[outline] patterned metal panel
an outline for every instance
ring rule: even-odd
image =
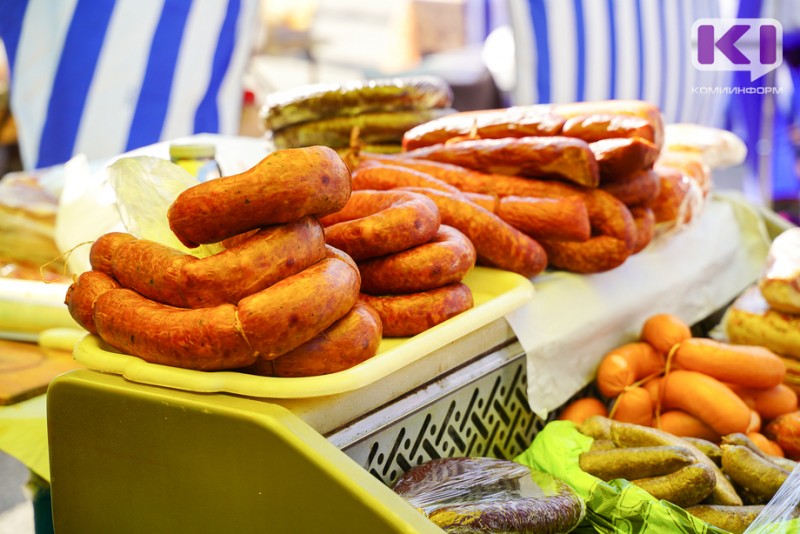
[[[411,467],[439,457],[482,456],[510,459],[525,450],[546,422],[534,414],[528,407],[526,389],[526,359],[522,356],[459,389],[449,393],[424,408],[396,419],[394,423],[342,450],[376,477],[390,485],[405,471]]]

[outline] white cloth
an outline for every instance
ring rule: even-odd
[[[85,154],[89,160],[105,159],[129,150],[171,138],[205,132],[233,135],[238,133],[243,98],[242,79],[253,45],[256,27],[258,0],[115,0],[0,0],[0,35],[6,47],[11,68],[10,105],[15,118],[23,164],[26,169],[46,167],[66,162],[75,154]]]

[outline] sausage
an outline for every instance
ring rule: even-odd
[[[359,273],[349,264],[329,254],[325,259],[298,273],[282,280],[265,289],[244,298],[238,302],[238,316],[242,330],[251,347],[262,358],[271,359],[281,355],[304,343],[328,327],[347,313],[358,299],[359,287]]]
[[[374,162],[359,166],[352,172],[352,189],[357,190],[369,189],[378,190],[384,190],[402,187],[428,187],[445,191],[455,194],[461,194],[459,189],[441,180],[421,171],[409,167],[380,163],[373,160],[365,160]]]
[[[434,145],[405,152],[407,157],[426,159],[459,165],[484,172],[529,177],[539,177],[556,178],[587,187],[596,187],[599,183],[599,168],[594,154],[587,143],[575,138],[553,136],[470,140]]]
[[[343,209],[320,219],[325,228],[326,242],[350,255],[356,261],[398,252],[424,243],[436,236],[440,223],[439,210],[434,202],[422,195],[406,190],[379,191],[375,190],[355,190]]]
[[[708,195],[712,187],[712,183],[711,172],[708,166],[698,157],[693,157],[682,153],[670,152],[664,152],[659,157],[656,163],[659,168],[672,170],[681,173],[690,177],[699,185],[704,197]]]
[[[705,423],[697,418],[681,410],[669,410],[660,414],[658,418],[659,428],[674,435],[682,437],[690,437],[703,439],[715,443],[720,440],[720,435]]]
[[[737,384],[730,383],[729,386],[735,392],[752,408],[756,410],[763,419],[767,420],[771,420],[785,413],[797,411],[798,407],[798,400],[797,395],[794,390],[785,383],[781,383],[773,387],[765,388],[758,388],[742,386]]]
[[[269,130],[279,130],[288,126],[335,115],[344,116],[355,116],[365,112],[380,110],[384,111],[415,110],[450,107],[453,99],[452,89],[443,79],[433,76],[411,76],[400,78],[385,78],[329,83],[312,84],[291,90],[274,92],[267,96],[262,115],[265,127]]]
[[[578,425],[582,424],[587,418],[593,415],[600,415],[606,417],[608,416],[608,408],[601,400],[595,397],[584,397],[575,400],[567,404],[559,414],[557,419],[571,421]]]
[[[317,376],[339,372],[350,368],[372,357],[377,353],[382,336],[382,326],[377,312],[363,302],[357,302],[347,314],[324,331],[303,344],[279,357],[270,360],[260,359],[250,367],[243,369],[244,372],[268,376],[289,377]]]
[[[735,432],[746,432],[751,422],[751,410],[731,389],[718,380],[704,373],[688,370],[673,370],[662,380],[661,395],[661,406],[663,410],[679,409],[699,419],[719,434],[723,435]]]
[[[654,144],[642,138],[610,138],[590,143],[589,146],[595,157],[598,164],[601,183],[618,181],[634,173],[651,168],[658,158],[659,148]]]
[[[549,265],[555,268],[577,273],[589,274],[609,271],[623,264],[630,255],[631,250],[624,241],[605,235],[601,235],[582,242],[577,242],[542,240],[541,243],[547,254]]]
[[[180,282],[180,274],[185,265],[192,262],[198,262],[198,258],[157,242],[143,239],[135,239],[119,247],[113,257],[112,264],[113,275],[123,287],[131,289],[157,302],[179,307],[187,307],[186,300]]]
[[[226,302],[236,304],[244,297],[257,292],[322,260],[325,255],[325,238],[322,226],[313,216],[307,216],[297,221],[265,227],[239,244],[216,254],[183,265],[178,276],[178,284],[189,308],[212,306]]]
[[[243,335],[234,304],[224,304],[214,307],[198,309],[183,309],[155,302],[129,289],[122,288],[109,290],[100,295],[95,304],[94,318],[98,333],[104,341],[125,353],[137,356],[148,362],[190,369],[211,371],[237,368],[252,364],[256,359],[256,355]]]
[[[636,479],[630,482],[650,493],[654,498],[666,500],[680,507],[686,507],[698,504],[711,494],[714,489],[716,481],[716,475],[712,468],[702,463],[697,462],[666,475]]]
[[[620,346],[606,353],[599,364],[595,381],[601,394],[609,398],[615,397],[634,383],[663,371],[665,363],[665,358],[654,350],[648,343],[640,342],[631,342]]]
[[[403,295],[373,296],[362,293],[360,299],[375,309],[381,318],[384,337],[404,337],[416,335],[429,329],[473,307],[473,297],[470,288],[462,283],[454,283],[427,291]]]
[[[456,113],[418,125],[405,133],[402,142],[404,152],[445,142],[453,138],[471,135],[484,139],[493,139],[514,137],[545,136],[559,135],[564,122],[564,118],[552,112],[552,107],[548,105],[532,105],[490,110],[467,111]]]
[[[658,354],[665,358],[673,348],[683,341],[692,337],[692,333],[690,327],[682,319],[672,314],[662,313],[652,315],[646,319],[642,326],[640,333],[640,339],[653,347]]]
[[[455,112],[452,108],[434,109],[386,111],[382,110],[354,115],[326,117],[291,125],[272,132],[272,142],[277,149],[285,149],[318,145],[336,148],[348,147],[351,142],[351,135],[354,128],[358,128],[358,141],[372,145],[395,143],[399,149],[404,133],[415,126]]]
[[[500,198],[496,212],[500,218],[526,234],[531,236],[535,239],[541,239],[561,241],[587,241],[591,236],[591,225],[587,208],[585,202],[578,197],[550,198],[540,198],[509,195]]]
[[[691,197],[691,183],[689,178],[678,172],[667,168],[655,166],[654,171],[659,175],[659,195],[654,200],[647,204],[653,211],[657,223],[676,223],[681,224],[688,223],[693,217]]]
[[[639,100],[604,100],[600,101],[587,101],[571,103],[563,103],[552,106],[553,112],[568,119],[574,117],[596,114],[608,114],[621,115],[641,118],[645,120],[651,125],[653,132],[653,139],[647,139],[660,148],[664,142],[664,128],[663,119],[660,109],[654,104]]]
[[[476,264],[476,251],[472,243],[464,234],[452,227],[445,225],[441,225],[436,235],[431,241],[404,251],[360,262],[359,267],[362,279],[361,291],[372,295],[414,293],[461,281]]]
[[[307,215],[323,216],[342,209],[351,194],[349,170],[338,154],[329,147],[315,146],[303,148],[280,150],[270,154],[249,170],[236,175],[203,182],[182,192],[169,207],[167,214],[170,228],[186,247],[195,247],[199,244],[214,243],[255,228],[297,220]]]
[[[92,270],[102,272],[110,276],[114,277],[112,264],[114,256],[119,248],[126,243],[138,239],[134,236],[126,232],[109,232],[98,237],[90,247],[89,259]]]
[[[644,170],[633,173],[623,180],[614,181],[601,184],[601,189],[612,195],[628,206],[633,206],[650,203],[656,199],[659,195],[661,182],[659,177],[653,170]]]
[[[590,143],[604,139],[613,138],[641,138],[653,143],[656,133],[653,124],[648,120],[642,117],[610,113],[593,113],[582,115],[576,115],[565,120],[560,135],[579,138]]]
[[[630,208],[630,212],[634,219],[636,227],[636,242],[630,254],[636,254],[646,248],[653,239],[655,235],[655,217],[651,209],[646,206],[635,206]]]
[[[606,450],[592,450],[584,452],[579,455],[579,465],[582,470],[602,480],[607,481],[620,478],[631,480],[648,477],[666,475],[695,462],[695,457],[689,449],[675,445],[665,445],[661,446],[615,448]]]
[[[466,199],[448,193],[427,188],[403,188],[407,190],[424,194],[434,201],[440,212],[442,223],[456,228],[466,235],[472,242],[476,250],[478,263],[511,271],[530,278],[542,272],[547,264],[547,255],[539,243],[507,223],[496,215]]]
[[[69,313],[77,323],[92,334],[97,334],[94,318],[94,305],[98,297],[108,290],[121,288],[119,283],[111,277],[100,271],[85,271],[79,275],[66,291],[65,300]]]
[[[493,213],[497,214],[499,210],[500,198],[495,195],[479,193],[463,192],[461,194],[470,201]]]
[[[782,383],[786,373],[786,368],[782,359],[770,350],[760,346],[736,345],[705,338],[692,338],[681,341],[674,357],[674,363],[684,369],[698,371],[722,381],[758,388],[770,388]]]
[[[646,426],[651,426],[653,419],[655,406],[649,392],[644,388],[637,386],[627,388],[617,396],[610,412],[610,417],[616,421],[624,422]]]

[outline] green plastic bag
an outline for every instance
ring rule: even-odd
[[[551,421],[539,432],[530,447],[514,460],[550,474],[565,481],[586,501],[587,513],[584,520],[574,533],[597,532],[609,534],[679,533],[714,534],[730,534],[725,530],[719,529],[693,516],[682,508],[663,500],[657,500],[645,491],[627,481],[621,479],[605,482],[581,470],[578,459],[581,453],[589,450],[594,439],[580,433],[571,421]]]

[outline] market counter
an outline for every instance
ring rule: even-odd
[[[386,487],[404,470],[429,459],[446,456],[479,456],[512,457],[525,449],[553,411],[585,388],[605,351],[636,336],[646,316],[668,311],[693,324],[718,312],[759,275],[768,250],[769,236],[761,215],[736,196],[720,196],[708,204],[701,219],[667,239],[658,241],[614,271],[590,276],[548,272],[535,279],[535,294],[529,303],[433,351],[425,357],[357,390],[311,398],[261,398],[221,392],[201,393],[143,384],[112,374],[83,369],[60,376],[48,391],[48,427],[55,531],[107,532],[208,531],[430,531],[436,528]]]

